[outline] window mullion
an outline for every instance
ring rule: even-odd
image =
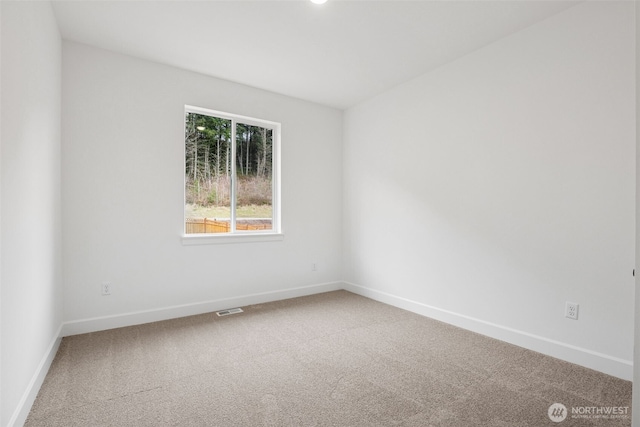
[[[237,186],[236,163],[236,120],[232,118],[231,135],[231,194],[230,201],[231,207],[230,230],[231,234],[236,232],[236,200]]]

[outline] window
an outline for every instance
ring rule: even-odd
[[[279,212],[279,158],[280,124],[196,107],[186,106],[185,111],[185,196],[184,204],[185,220],[184,236],[201,235],[252,235],[280,233]]]

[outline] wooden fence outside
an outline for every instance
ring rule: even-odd
[[[186,220],[186,226],[185,228],[186,234],[199,234],[222,233],[227,233],[231,231],[230,220],[224,220],[204,218],[190,218]],[[236,218],[236,230],[239,231],[262,230],[272,230],[272,219],[246,219]]]

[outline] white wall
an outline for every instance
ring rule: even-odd
[[[1,378],[1,412],[0,425],[20,425],[27,413],[55,351],[62,318],[60,167],[61,40],[49,2],[2,2],[1,4],[1,38],[2,42],[0,179],[2,196],[0,214],[0,241],[2,246],[1,273]]]
[[[344,271],[351,289],[490,334],[629,379],[633,349],[634,187],[635,183],[634,18],[632,2],[586,2],[347,110],[344,120]],[[563,317],[565,300],[580,303],[580,318],[577,322]]]
[[[208,310],[216,306],[251,300],[239,297],[266,293],[257,299],[278,298],[329,289],[323,286],[291,292],[295,288],[329,283],[336,288],[341,277],[341,111],[166,66],[66,41],[63,45],[63,199],[65,306],[66,334]],[[186,104],[279,122],[282,126],[282,196],[284,241],[183,247],[180,237],[183,231],[184,109]],[[112,282],[112,296],[104,297],[99,293],[102,281]],[[319,271],[311,272],[311,263],[319,263]],[[128,313],[138,313],[131,316],[116,317]]]

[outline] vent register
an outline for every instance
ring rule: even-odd
[[[219,311],[216,312],[217,316],[222,317],[222,316],[226,316],[234,314],[242,313],[244,311],[240,308],[230,308],[232,309],[227,309]]]

